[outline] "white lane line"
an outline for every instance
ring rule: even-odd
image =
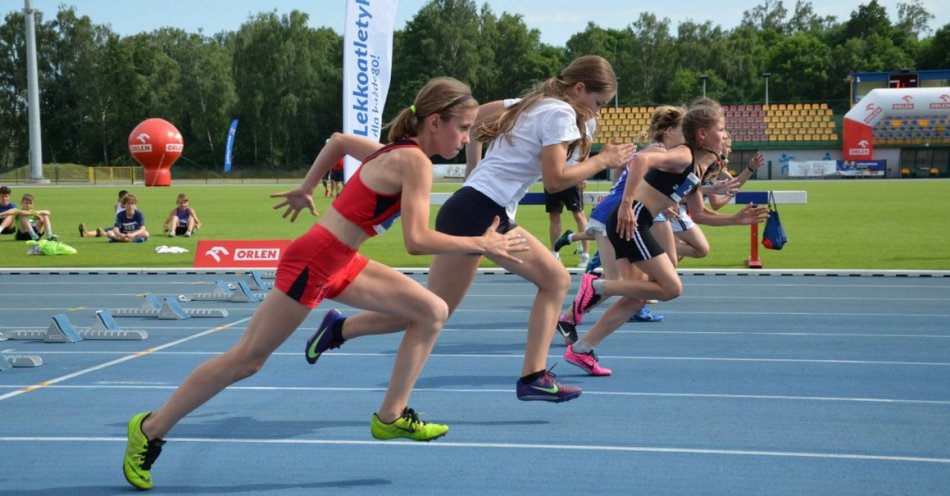
[[[584,395],[624,397],[745,400],[764,401],[815,402],[861,403],[891,405],[919,405],[950,406],[950,400],[925,400],[890,398],[767,395],[704,393],[648,392],[624,391],[597,391],[585,390]],[[236,392],[298,392],[321,393],[377,393],[386,391],[385,387],[326,387],[304,386],[230,386],[227,391]],[[172,390],[178,387],[176,384],[147,382],[120,381],[85,385],[50,385],[48,389],[78,390]],[[414,388],[413,393],[490,394],[498,394],[511,395],[511,389],[471,388]]]
[[[163,345],[130,354],[114,360],[78,371],[36,384],[27,386],[0,396],[1,401],[29,392],[46,387],[96,371],[110,367],[137,358],[151,354],[206,335],[221,331],[242,323],[250,319],[250,317],[249,317],[227,324],[215,327],[199,333],[167,343]]]
[[[409,447],[420,449],[473,448],[477,449],[542,450],[604,452],[654,453],[731,456],[805,458],[831,460],[900,462],[939,464],[950,464],[950,458],[937,457],[887,455],[869,455],[857,453],[827,453],[763,450],[740,450],[642,446],[512,443],[447,442],[441,440],[431,443],[422,443],[407,441],[331,440],[303,439],[250,439],[228,438],[173,438],[165,439],[172,442],[212,444],[300,445],[363,446],[388,446]],[[47,443],[87,443],[92,442],[115,443],[127,443],[126,437],[54,437],[26,436],[20,437],[2,436],[0,442]]]
[[[679,356],[638,356],[616,355],[597,355],[602,359],[637,361],[692,361],[725,362],[782,363],[801,363],[843,365],[919,366],[926,367],[950,367],[950,362],[881,361],[867,360],[823,359],[767,358],[741,357],[701,357]],[[158,353],[161,349],[222,329],[214,329],[209,331],[142,352],[137,352],[134,356],[118,359],[116,363],[144,354],[157,353],[163,355],[192,356],[210,356],[222,354],[224,351],[175,351]],[[479,353],[432,353],[430,357],[449,358],[508,359],[523,359],[523,354]],[[335,352],[327,356],[347,357],[394,358],[395,352],[367,352],[363,353],[343,352]],[[115,353],[122,354],[126,352],[53,352],[44,352],[44,354],[108,354]],[[271,356],[280,357],[300,357],[300,352],[275,352]],[[99,366],[101,368],[114,363],[110,362]],[[81,371],[76,373],[83,375],[87,371]]]

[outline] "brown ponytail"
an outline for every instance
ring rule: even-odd
[[[404,109],[391,121],[387,125],[389,129],[388,139],[390,142],[417,136],[423,119],[431,114],[438,114],[444,121],[460,115],[466,110],[477,108],[479,103],[472,97],[470,88],[465,84],[451,77],[439,77],[429,80],[423,88],[418,92],[412,105]]]

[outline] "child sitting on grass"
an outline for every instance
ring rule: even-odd
[[[164,230],[170,238],[177,235],[192,236],[194,230],[200,228],[202,224],[195,211],[189,207],[189,201],[186,194],[183,193],[178,195],[176,208],[172,209],[164,224]]]
[[[21,202],[21,208],[16,210],[16,223],[17,231],[14,239],[22,241],[36,240],[45,235],[50,241],[59,237],[53,233],[50,218],[50,210],[33,210],[34,200],[34,196],[28,193],[23,195]]]
[[[137,210],[137,201],[135,195],[128,194],[123,197],[122,204],[124,210],[116,215],[116,220],[114,228],[105,231],[105,236],[109,238],[109,242],[145,242],[148,238],[150,233],[146,230],[144,215],[141,211]]]

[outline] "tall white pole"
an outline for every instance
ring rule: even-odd
[[[34,11],[31,0],[25,0],[26,48],[28,88],[29,130],[29,141],[30,147],[29,154],[31,175],[30,180],[43,182],[41,133],[39,103],[39,97],[36,50]]]

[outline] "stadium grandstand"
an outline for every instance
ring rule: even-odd
[[[831,110],[826,103],[797,103],[791,104],[756,105],[727,105],[723,107],[726,118],[727,126],[737,145],[774,144],[789,142],[808,142],[809,144],[830,146],[839,141],[837,127]],[[655,108],[651,106],[635,107],[605,108],[601,110],[600,120],[601,128],[596,139],[597,144],[607,143],[611,138],[620,141],[636,140],[639,133],[649,127],[650,117]]]

